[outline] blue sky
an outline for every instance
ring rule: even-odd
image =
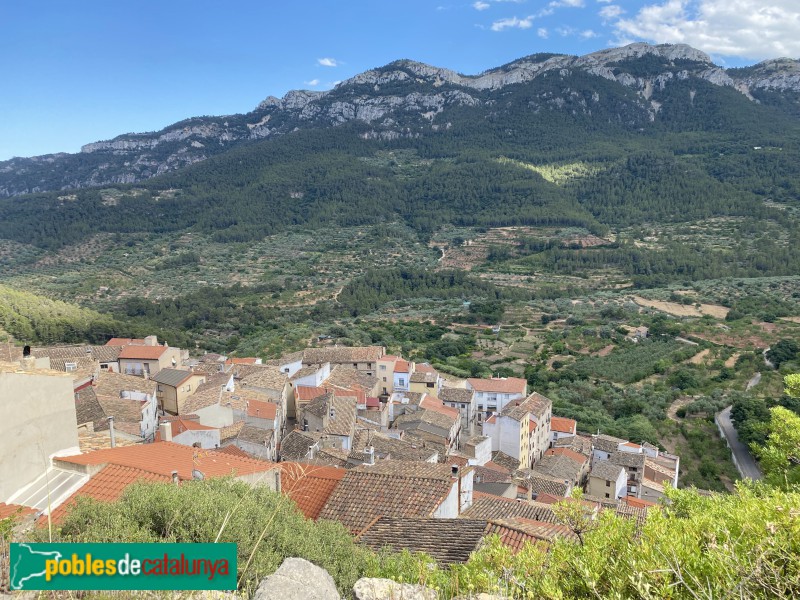
[[[282,96],[288,89],[328,89],[338,81],[399,58],[410,58],[472,75],[534,52],[581,54],[633,41],[688,43],[709,53],[719,65],[738,66],[780,56],[800,57],[800,2],[796,0],[471,0],[463,2],[411,0],[295,0],[291,2],[235,0],[216,2],[201,0],[93,0],[55,1],[27,0],[0,4],[0,160],[56,152],[77,152],[82,144],[134,131],[152,131],[191,116],[247,112],[268,95]]]

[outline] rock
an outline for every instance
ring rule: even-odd
[[[252,600],[341,600],[333,578],[325,570],[304,559],[296,558],[286,558],[278,569],[272,575],[262,580],[254,595]]]
[[[389,579],[371,578],[362,578],[357,581],[353,589],[353,599],[358,600],[438,600],[438,593],[434,590],[418,584],[399,583]]]

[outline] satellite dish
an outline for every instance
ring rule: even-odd
[[[196,469],[195,468],[192,472],[192,478],[195,480],[203,480],[204,478],[204,474],[200,471]]]

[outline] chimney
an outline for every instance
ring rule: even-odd
[[[309,450],[306,456],[310,459],[308,460],[313,460],[315,456],[315,445],[313,444],[309,446]]]
[[[159,429],[161,441],[170,442],[173,440],[171,423],[167,422],[159,424]]]
[[[153,335],[151,335],[144,338],[144,345],[147,346],[157,346],[158,344],[157,340],[157,336]]]
[[[178,484],[179,482],[179,480],[178,471],[172,471],[171,473],[172,481],[173,483]]]
[[[21,367],[23,371],[31,371],[35,369],[36,365],[36,361],[35,357],[31,356],[24,356],[21,361]]]
[[[368,455],[367,462],[368,465],[373,465],[375,464],[374,453],[374,448],[373,446],[369,446],[366,450],[366,454]]]
[[[116,445],[115,435],[114,422],[114,416],[110,416],[107,418],[109,426],[111,448],[114,448]]]
[[[451,465],[452,480],[453,479],[457,481],[457,511],[456,518],[461,512],[461,508],[462,504],[461,499],[462,492],[461,487],[461,477],[460,470],[458,465]]]

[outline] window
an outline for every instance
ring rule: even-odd
[[[605,498],[610,498],[610,497],[609,493],[605,493]]]
[[[429,388],[433,388],[434,387],[434,383],[427,383],[427,387]]]
[[[101,364],[100,366],[101,370],[107,370],[109,369],[109,365],[107,364]]]
[[[610,481],[606,481],[606,487],[610,487],[611,486],[611,482]]]
[[[379,370],[384,371],[386,370],[386,365],[379,365]]]
[[[399,387],[404,387],[405,385],[405,379],[400,377],[398,383]]]
[[[284,374],[285,373],[289,373],[290,371],[291,370],[287,367],[283,369]]]
[[[388,379],[384,376],[385,377],[382,377],[383,382],[386,382],[387,380]]]
[[[77,368],[77,364],[73,362],[66,362],[65,365],[65,370],[68,372],[72,372],[76,370]]]

